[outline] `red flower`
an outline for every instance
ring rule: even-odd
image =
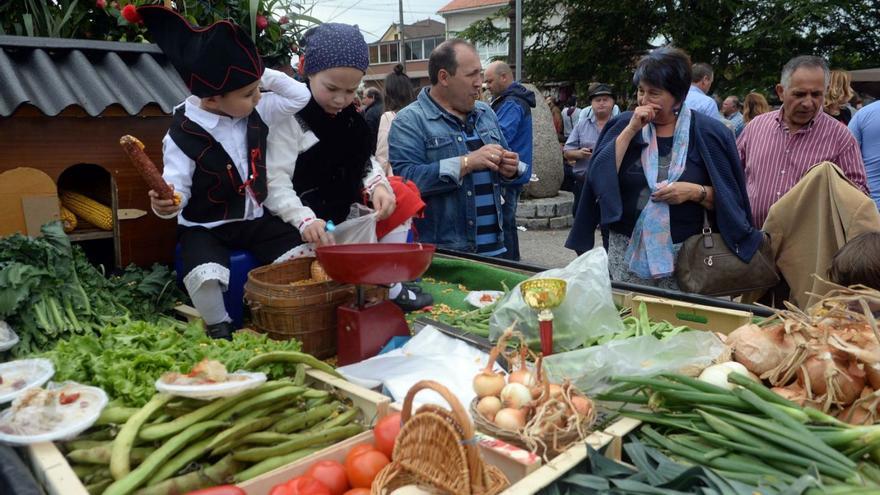
[[[289,18],[287,16],[283,16],[278,20],[279,24],[283,25],[288,23],[289,22]]]
[[[124,7],[121,12],[122,17],[132,24],[141,24],[142,20],[136,9],[134,5],[129,4]]]
[[[95,4],[98,9],[105,9],[106,7],[106,0],[96,0]]]
[[[261,31],[266,29],[268,27],[269,23],[268,19],[265,16],[259,15],[256,18],[256,25],[257,29]]]

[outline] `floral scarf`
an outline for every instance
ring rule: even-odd
[[[641,212],[633,231],[625,256],[630,271],[642,278],[664,278],[674,274],[674,256],[671,236],[669,207],[668,203],[649,200]],[[690,110],[683,103],[675,127],[667,180],[658,183],[659,157],[655,126],[651,122],[642,129],[642,136],[647,145],[641,153],[641,163],[649,187],[652,193],[666,185],[675,182],[683,174],[686,165],[689,133],[692,118]]]

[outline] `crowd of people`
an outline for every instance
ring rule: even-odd
[[[367,44],[356,27],[328,22],[305,33],[298,80],[263,67],[252,43],[239,27],[226,21],[195,31],[174,11],[154,6],[139,8],[146,25],[194,94],[174,110],[174,122],[164,140],[164,178],[178,195],[173,201],[150,192],[153,211],[163,218],[177,218],[185,271],[184,284],[213,336],[228,338],[231,329],[221,296],[229,280],[229,250],[249,249],[265,264],[312,254],[315,247],[333,242],[332,228],[353,218],[359,204],[374,211],[376,242],[404,242],[414,237],[444,248],[519,261],[516,211],[522,189],[532,178],[534,138],[532,112],[540,102],[503,61],[483,67],[475,47],[462,39],[449,39],[433,49],[428,62],[429,86],[416,91],[400,65],[387,75],[382,90],[371,86],[356,100],[369,63]],[[716,100],[712,95],[713,69],[673,47],[653,50],[640,60],[632,77],[638,96],[629,111],[621,112],[616,89],[606,84],[591,84],[586,109],[571,98],[562,109],[547,99],[560,137],[559,158],[575,194],[575,219],[566,246],[580,253],[592,248],[597,231],[601,231],[613,280],[677,289],[677,254],[687,238],[713,231],[745,266],[769,239],[764,232],[774,227],[773,246],[785,252],[784,239],[800,239],[799,225],[808,225],[815,237],[827,239],[799,252],[800,272],[830,267],[832,255],[852,236],[880,230],[880,212],[866,194],[880,195],[880,103],[857,110],[848,106],[853,95],[845,72],[830,71],[823,58],[796,56],[783,67],[776,93],[782,106],[774,111],[758,92]],[[431,297],[412,284],[395,284],[389,296],[407,311],[431,304]],[[201,37],[200,50],[183,50],[176,39]],[[806,217],[824,214],[834,208],[834,219]],[[773,208],[787,201],[798,210]],[[811,173],[819,163],[831,172]],[[492,97],[488,103],[481,100],[485,89]],[[803,289],[797,280],[791,291]]]

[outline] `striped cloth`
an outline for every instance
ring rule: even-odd
[[[499,223],[498,208],[495,202],[495,193],[492,174],[486,170],[481,170],[470,173],[474,189],[477,228],[475,244],[477,253],[486,256],[497,256],[506,252],[503,242],[502,231]],[[463,130],[462,133],[469,151],[474,151],[482,147],[484,143],[475,130],[472,127],[470,135]]]
[[[839,166],[850,180],[867,193],[865,170],[858,143],[846,127],[822,111],[807,125],[792,134],[783,120],[781,109],[758,116],[747,125],[737,141],[737,147],[745,171],[747,192],[751,206],[754,226],[758,228],[762,227],[771,206],[793,187],[811,167],[824,161],[829,161]]]

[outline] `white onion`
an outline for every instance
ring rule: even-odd
[[[497,396],[505,386],[505,379],[503,375],[492,372],[486,373],[485,371],[475,375],[473,382],[473,388],[478,397],[482,398],[488,396]]]
[[[730,373],[735,371],[739,372],[739,370],[735,370],[732,366],[726,366],[730,363],[720,363],[705,368],[699,376],[699,380],[709,383],[728,390],[732,390],[735,388],[735,384],[728,382],[727,378]]]
[[[508,383],[519,383],[524,385],[529,388],[534,387],[536,383],[535,376],[530,372],[526,369],[520,369],[513,372],[508,375]]]
[[[525,427],[526,421],[525,414],[523,410],[508,408],[499,410],[495,417],[495,423],[498,427],[506,430],[517,431]]]
[[[746,375],[750,373],[748,369],[742,364],[735,361],[726,361],[728,362],[719,363],[720,365],[731,369],[732,372],[736,372],[741,374]]]
[[[490,421],[493,421],[498,411],[502,410],[502,404],[499,398],[492,396],[488,396],[481,399],[478,403],[476,409],[483,417]]]
[[[500,397],[503,404],[506,408],[520,409],[529,403],[532,397],[531,393],[527,387],[519,383],[509,383],[501,390]]]

